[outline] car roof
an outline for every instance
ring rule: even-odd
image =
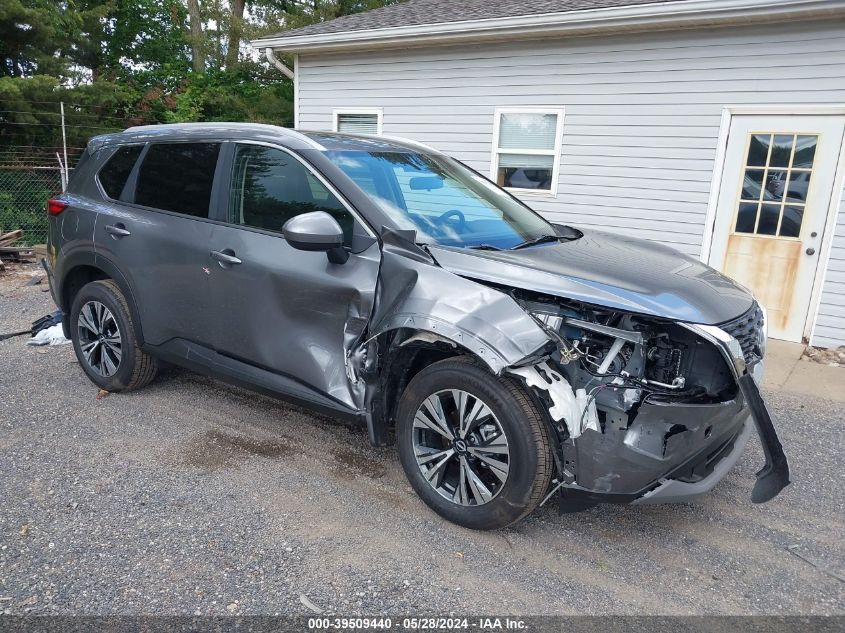
[[[89,150],[94,151],[107,146],[131,143],[142,143],[160,141],[246,140],[259,140],[279,144],[294,150],[342,151],[410,152],[436,153],[436,150],[410,140],[374,135],[359,135],[312,131],[300,131],[273,125],[256,123],[211,122],[207,123],[186,123],[151,125],[131,127],[121,132],[93,137],[89,143]]]

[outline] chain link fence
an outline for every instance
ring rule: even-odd
[[[24,231],[22,244],[29,245],[45,243],[47,238],[47,221],[46,204],[48,199],[62,192],[62,172],[57,154],[61,152],[60,148],[20,146],[0,148],[0,234],[20,229]],[[69,148],[68,157],[74,164],[83,148]]]
[[[48,199],[62,191],[62,180],[60,167],[44,167],[0,165],[0,234],[20,229],[24,230],[23,243],[28,245],[45,243],[47,238],[47,223],[46,204]]]

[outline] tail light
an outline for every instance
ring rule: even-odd
[[[68,205],[60,200],[56,199],[50,199],[47,203],[47,210],[49,215],[58,215],[66,209]]]

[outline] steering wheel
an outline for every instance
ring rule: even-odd
[[[438,223],[443,224],[449,223],[453,225],[456,230],[461,231],[466,228],[466,219],[464,214],[461,210],[453,209],[442,214],[438,219]],[[458,219],[454,222],[449,219],[453,217]]]

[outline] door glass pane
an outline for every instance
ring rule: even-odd
[[[756,233],[764,235],[775,235],[777,230],[778,222],[781,206],[778,204],[762,204]]]
[[[746,169],[741,196],[742,200],[759,200],[762,192],[765,170],[759,169]]]
[[[764,166],[767,164],[770,142],[771,144],[771,134],[753,134],[750,139],[749,148],[746,164],[750,166]]]
[[[741,233],[753,233],[755,228],[757,212],[759,204],[755,202],[754,203],[746,202],[740,202],[735,231]]]
[[[345,243],[351,243],[354,218],[340,201],[310,174],[303,164],[286,152],[269,147],[249,145],[238,145],[233,165],[232,186],[230,193],[229,220],[235,224],[279,232],[287,220],[300,214],[316,211],[324,211],[332,215],[344,231]]]
[[[783,167],[789,166],[792,154],[794,135],[774,135],[774,137],[769,164],[770,166]]]
[[[814,135],[797,136],[793,168],[812,168],[818,137]]]
[[[785,237],[799,237],[805,207],[801,206],[786,205],[784,208],[779,235]]]
[[[817,135],[800,135],[792,133],[775,132],[771,133],[753,133],[749,135],[748,150],[738,205],[735,232],[794,238],[799,237],[811,178],[814,158],[818,139]],[[761,205],[751,202],[760,199]]]
[[[768,170],[766,174],[766,183],[763,198],[764,201],[781,201],[784,196],[788,174],[786,171],[772,170]]]
[[[810,181],[811,172],[797,171],[799,172],[792,172],[790,176],[789,184],[787,188],[786,202],[796,202],[805,203]]]

